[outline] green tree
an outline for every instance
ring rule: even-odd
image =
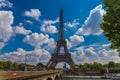
[[[115,68],[116,63],[112,61],[111,60],[108,64],[108,67],[111,68]]]
[[[36,66],[38,70],[45,70],[47,67],[42,63],[38,63]]]
[[[89,63],[84,63],[84,69],[88,71],[89,69],[90,71],[90,67]]]
[[[105,35],[108,39],[109,40],[112,42],[111,47],[113,49],[117,49],[120,55],[120,0],[103,0],[103,2],[106,8],[107,13],[104,15],[103,20],[103,24],[102,22],[101,27],[103,30]]]
[[[17,63],[13,63],[11,67],[12,70],[18,70],[18,64]]]
[[[115,67],[120,67],[120,63],[116,63]]]
[[[102,69],[102,64],[95,62],[93,64],[93,70],[98,71]]]
[[[3,63],[4,62],[0,62],[0,70],[2,70],[4,68]]]
[[[108,64],[104,64],[103,67],[106,68],[108,67]]]
[[[81,64],[79,64],[79,68],[82,72],[83,65]]]
[[[12,65],[12,62],[10,61],[5,61],[3,62],[4,70],[10,70]]]
[[[45,68],[44,64],[40,63],[39,63],[35,66],[39,66],[43,68],[44,66]]]
[[[25,67],[25,63],[22,63],[18,65],[18,69],[22,71],[24,71]]]

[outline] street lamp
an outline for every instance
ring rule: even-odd
[[[27,71],[27,63],[26,65],[27,59],[27,52],[25,55],[25,64],[24,71]]]

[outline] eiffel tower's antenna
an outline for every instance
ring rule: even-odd
[[[59,34],[59,40],[64,40],[64,29],[63,24],[64,26],[63,19],[63,11],[64,10],[60,9],[60,16],[59,20],[60,22],[59,29],[60,27],[59,31],[60,29]]]

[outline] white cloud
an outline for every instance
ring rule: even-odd
[[[38,33],[34,33],[31,35],[27,35],[24,39],[23,41],[29,44],[38,48],[42,46],[43,44],[52,45],[50,44],[54,43],[54,41],[51,37],[50,39],[48,35],[44,35],[43,33],[39,34]]]
[[[37,64],[39,62],[45,63],[46,64],[50,58],[51,57],[49,52],[45,50],[40,48],[41,49],[36,49],[32,51],[25,51],[24,49],[20,48],[18,48],[17,51],[15,51],[7,53],[0,55],[0,60],[8,60],[19,63],[24,63],[25,61],[25,56],[27,53],[27,63],[32,64]]]
[[[55,39],[49,38],[48,43],[47,41],[47,46],[45,46],[45,49],[49,51],[54,52],[54,51],[56,44],[54,40]]]
[[[115,51],[117,50],[110,50],[102,49],[97,52],[99,53],[96,53],[94,48],[92,47],[87,48],[81,47],[78,48],[74,51],[76,52],[70,52],[72,56],[72,58],[75,62],[77,64],[89,63],[98,62],[103,63],[101,64],[108,63],[109,61],[113,61],[118,62],[120,61],[120,59],[117,52]],[[45,64],[48,62],[51,56],[49,52],[46,50],[42,48],[36,48],[32,51],[25,51],[24,49],[20,48],[18,48],[17,51],[15,51],[7,53],[0,55],[0,60],[9,60],[20,63],[24,63],[25,59],[25,55],[27,54],[27,63],[32,64],[38,64],[36,63],[41,62]],[[58,67],[57,65],[56,67]]]
[[[7,7],[12,8],[13,7],[13,3],[12,3],[7,0],[0,0],[0,8]]]
[[[82,36],[74,35],[70,37],[70,43],[73,45],[71,46],[75,46],[83,42],[84,42],[84,37]]]
[[[111,57],[115,56],[118,56],[118,54],[116,50],[110,50],[102,49],[98,52],[98,56],[103,57],[108,57],[113,56]]]
[[[41,27],[41,31],[44,32],[48,33],[52,33],[52,34],[57,32],[56,26],[50,25],[42,25]]]
[[[100,49],[98,56],[103,57],[108,57],[109,55],[108,51],[104,49],[102,49],[101,51]]]
[[[86,56],[92,56],[90,55],[95,56],[96,54],[95,49],[92,47],[88,47],[90,48],[85,49],[85,51],[84,51]]]
[[[39,9],[32,9],[29,11],[25,11],[24,15],[25,13],[25,16],[31,17],[37,20],[39,20],[40,15],[41,17],[41,11],[40,13]]]
[[[23,20],[27,23],[28,23],[32,25],[34,23],[32,21],[28,20]]]
[[[98,62],[104,64],[104,63],[108,63],[109,61],[120,62],[120,58],[119,58],[117,50],[110,50],[104,49],[104,47],[99,50],[96,52],[94,47],[87,47],[89,48],[82,47],[78,47],[80,48],[76,48],[76,50],[72,53],[72,57],[76,64],[77,63],[78,64],[83,63],[87,63],[85,62],[89,63]]]
[[[74,46],[80,45],[79,44],[84,42],[84,37],[82,36],[76,35],[72,35],[74,36],[70,36],[69,39],[66,39],[67,43],[68,50],[69,49],[70,49]]]
[[[67,47],[69,50],[72,46],[72,43],[67,39],[66,38],[67,43]]]
[[[15,29],[15,34],[20,34],[27,35],[31,33],[33,31],[29,30],[26,30],[23,26],[19,25],[21,26],[17,26],[13,29]]]
[[[5,43],[4,42],[0,42],[0,49],[2,49],[5,45]]]
[[[118,52],[115,50],[111,50],[101,49],[98,53],[98,60],[96,60],[102,63],[106,63],[110,61],[113,61],[118,63],[119,61],[120,63],[120,57],[119,59]]]
[[[103,32],[101,28],[100,29],[100,24],[101,24],[103,20],[102,21],[103,17],[104,13],[105,15],[105,10],[102,9],[102,5],[98,5],[97,7],[90,11],[90,15],[89,16],[86,20],[83,26],[81,28],[80,27],[76,33],[77,34],[82,34],[86,36],[91,35],[89,34],[95,35],[99,35]]]
[[[43,23],[40,28],[41,31],[47,33],[52,33],[52,34],[57,32],[57,30],[56,26],[53,25],[59,22],[59,18],[55,19],[57,20],[44,20]]]
[[[4,42],[7,42],[10,38],[12,35],[13,30],[11,26],[13,23],[14,18],[13,13],[14,12],[8,11],[0,11],[0,40]]]
[[[67,26],[71,28],[73,28],[79,25],[79,24],[78,20],[80,19],[75,19],[71,22],[67,22],[66,21],[65,26]]]
[[[103,44],[102,47],[110,47],[111,45],[111,43],[107,43],[109,44]]]
[[[86,48],[82,47],[80,47],[76,49],[75,52],[71,53],[75,55],[72,55],[72,57],[76,64],[78,64],[83,63],[81,64],[86,63],[90,63],[94,62],[93,57],[96,58],[97,55],[93,47]]]
[[[57,20],[45,20],[44,19],[43,24],[54,24],[59,22],[59,18],[55,19]]]

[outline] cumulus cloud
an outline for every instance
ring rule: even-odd
[[[57,20],[44,20],[43,23],[46,24],[54,24],[59,22],[59,18],[55,19]]]
[[[34,23],[32,21],[28,20],[23,20],[27,23],[28,23],[32,25]]]
[[[52,33],[52,34],[57,32],[57,30],[56,26],[53,25],[59,22],[59,18],[55,19],[57,20],[44,20],[40,28],[41,31],[47,33]]]
[[[0,42],[0,49],[2,49],[5,45],[5,43],[4,42]]]
[[[98,52],[98,56],[103,57],[108,57],[113,56],[111,57],[115,56],[118,56],[118,54],[116,50],[110,50],[102,49]]]
[[[54,41],[51,37],[50,39],[48,35],[44,35],[43,33],[40,34],[36,33],[32,33],[31,35],[27,35],[24,39],[23,41],[37,48],[41,47],[43,44],[51,45],[54,44]]]
[[[8,11],[0,11],[0,41],[7,42],[9,40],[12,35],[13,30],[11,26],[13,23],[14,18],[13,13],[14,12]]]
[[[92,60],[94,56],[94,59],[97,55],[93,47],[86,48],[82,47],[80,47],[76,49],[75,52],[71,53],[75,55],[72,55],[72,57],[74,60],[76,64],[78,64],[83,63],[81,64],[86,63],[90,63],[94,61]]]
[[[43,49],[39,48],[40,49],[35,49],[32,51],[25,51],[24,49],[20,48],[18,48],[17,51],[15,51],[7,53],[0,55],[0,60],[8,60],[19,63],[24,63],[25,61],[25,54],[26,56],[28,65],[29,64],[34,64],[34,65],[38,63],[39,62],[45,63],[46,64],[50,58],[51,56],[49,52]]]
[[[87,57],[92,56],[96,56],[96,53],[94,48],[93,47],[83,48],[85,47],[81,47],[76,49],[79,53],[80,51],[80,53],[82,56],[83,58],[83,55]]]
[[[0,8],[7,7],[12,8],[13,7],[13,3],[12,3],[7,0],[0,0]]]
[[[76,49],[76,51],[72,53],[72,58],[75,62],[77,64],[90,63],[90,58],[88,57],[86,57],[86,55],[84,51],[84,48],[82,47],[78,47],[80,48]]]
[[[67,48],[70,49],[72,47],[72,43],[67,39],[66,40],[67,44]]]
[[[73,45],[71,46],[75,46],[83,42],[84,42],[84,37],[82,36],[74,35],[70,37],[70,43]]]
[[[96,51],[94,47],[87,47],[89,48],[82,47],[78,47],[80,48],[76,48],[74,52],[72,53],[72,57],[76,64],[77,63],[78,64],[83,63],[87,63],[85,62],[89,63],[98,62],[104,64],[105,63],[109,63],[107,62],[112,61],[119,62],[120,60],[120,58],[119,58],[117,50],[108,50],[104,48],[104,47],[97,51]]]
[[[39,18],[41,15],[41,13],[39,9],[32,9],[29,11],[25,11],[24,15],[25,13],[25,16],[35,18],[33,19],[39,20]]]
[[[100,49],[98,56],[103,57],[108,57],[109,55],[108,51],[104,49],[102,49],[101,51]]]
[[[27,35],[33,32],[30,30],[26,30],[21,24],[20,26],[16,26],[14,29],[15,33],[14,31],[15,34],[20,34]]]
[[[46,27],[46,25],[42,25],[41,27],[41,31],[47,33],[56,33],[57,31],[56,26],[51,25],[47,25]]]
[[[92,56],[90,55],[95,56],[96,54],[95,49],[92,47],[88,47],[90,48],[85,49],[85,51],[84,51],[87,57],[88,56]]]
[[[70,36],[69,39],[66,39],[68,49],[72,49],[71,48],[80,44],[84,42],[84,37],[82,36],[76,35],[72,35],[74,36]]]
[[[106,63],[110,61],[113,61],[118,63],[119,61],[120,63],[120,58],[119,58],[117,50],[112,50],[100,49],[102,50],[98,51],[98,60],[97,61],[104,63]]]
[[[50,38],[49,39],[46,46],[44,48],[49,51],[51,52],[55,52],[54,51],[56,44],[54,40],[55,39]]]
[[[102,21],[103,17],[104,13],[105,15],[105,10],[102,9],[102,5],[98,5],[98,6],[94,8],[94,9],[90,11],[90,15],[89,16],[84,23],[84,24],[81,28],[80,27],[76,33],[77,34],[81,34],[87,36],[91,34],[94,35],[99,35],[103,32],[101,28],[100,29],[100,24],[101,24],[103,20]]]
[[[111,45],[111,43],[107,43],[109,44],[103,44],[102,47],[110,47]]]
[[[70,27],[68,28],[73,28],[79,25],[79,24],[78,20],[80,19],[75,19],[71,22],[66,22],[65,25],[66,26]]]

